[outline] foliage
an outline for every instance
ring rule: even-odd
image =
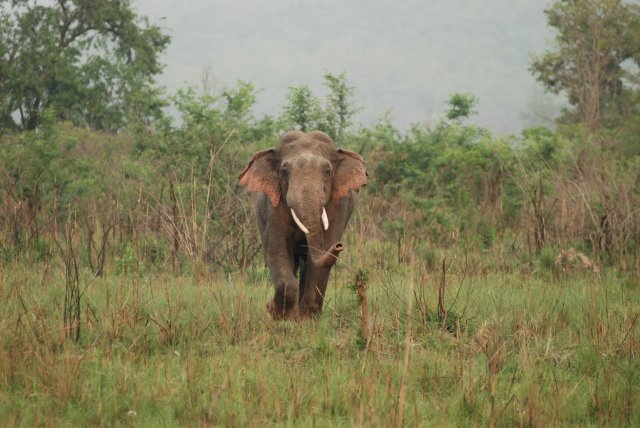
[[[251,113],[255,99],[255,89],[251,83],[238,82],[237,87],[223,89],[218,95],[198,94],[194,88],[182,89],[171,101],[180,114],[182,121],[176,125],[168,117],[158,123],[155,132],[138,132],[137,150],[141,161],[155,163],[158,167],[147,177],[146,202],[152,206],[160,217],[172,249],[172,261],[174,271],[180,265],[178,253],[184,253],[189,261],[197,264],[211,263],[220,269],[231,270],[244,266],[255,257],[259,248],[257,241],[250,235],[255,234],[249,201],[240,197],[236,181],[237,175],[254,151],[277,140],[278,123],[270,118],[255,120]]]
[[[308,131],[322,128],[324,124],[324,115],[318,98],[313,94],[308,86],[303,85],[296,87],[289,88],[287,96],[288,103],[283,109],[283,115],[287,121],[302,131]]]
[[[478,113],[474,109],[478,102],[478,99],[473,94],[467,93],[455,93],[449,96],[447,103],[450,107],[446,112],[447,119],[454,121],[460,121]]]
[[[449,241],[453,232],[456,236],[464,229],[474,231],[479,222],[495,220],[502,212],[502,185],[505,169],[509,166],[511,153],[507,141],[493,139],[487,130],[473,126],[464,126],[458,123],[441,122],[432,128],[422,125],[413,126],[403,138],[386,147],[388,154],[378,165],[375,175],[388,200],[400,200],[409,207],[413,206],[419,209],[412,212],[412,217],[403,219],[404,227],[425,229],[426,234],[437,242]]]
[[[303,131],[318,130],[324,131],[337,141],[342,141],[346,136],[345,134],[350,126],[353,115],[359,111],[353,100],[356,89],[348,84],[346,74],[342,73],[337,76],[327,72],[324,76],[324,86],[329,90],[324,107],[318,97],[314,95],[308,86],[304,85],[290,88],[287,97],[288,103],[283,107],[282,120],[286,129],[296,128]]]
[[[3,202],[0,206],[0,230],[4,235],[2,250],[9,258],[33,253],[36,260],[51,258],[51,244],[68,221],[80,221],[79,238],[88,240],[81,258],[100,275],[110,270],[123,271],[121,264],[114,267],[114,261],[127,259],[127,271],[134,265],[141,271],[169,266],[172,271],[219,269],[230,272],[250,265],[259,253],[250,199],[243,195],[235,179],[253,153],[276,144],[285,122],[267,116],[257,120],[251,113],[257,92],[251,83],[239,82],[236,87],[224,88],[217,94],[199,94],[191,87],[180,91],[170,100],[182,118],[176,124],[169,116],[155,123],[155,129],[137,127],[118,136],[97,133],[56,122],[52,116],[39,130],[4,136],[0,145]],[[363,213],[356,212],[354,222],[359,231],[369,230],[370,238],[397,243],[401,260],[420,241],[444,248],[461,245],[493,251],[504,236],[538,254],[546,245],[573,245],[593,254],[599,261],[633,268],[638,260],[636,223],[640,198],[635,158],[620,161],[606,152],[606,145],[585,146],[580,129],[555,132],[542,128],[526,130],[521,137],[495,138],[487,129],[446,119],[433,125],[417,124],[404,133],[393,127],[388,115],[371,127],[346,131],[341,144],[359,151],[368,160],[369,186],[362,193]],[[620,191],[624,197],[612,197]]]
[[[23,0],[13,1],[3,0],[0,5],[0,126],[34,130],[41,124],[43,113],[50,110],[55,117],[71,121],[77,125],[110,130],[120,129],[131,119],[143,120],[159,115],[163,103],[158,90],[153,85],[153,76],[163,70],[158,57],[170,40],[156,25],[150,25],[146,19],[136,16],[127,0],[117,2],[102,0],[89,2],[77,0],[60,0],[55,3]],[[19,124],[14,123],[15,115],[19,115]]]
[[[355,92],[355,87],[348,85],[346,74],[344,72],[336,76],[330,73],[324,75],[325,80],[324,85],[330,90],[327,96],[326,119],[326,132],[333,137],[336,141],[341,142],[351,124],[351,118],[361,109],[355,106],[353,99]]]

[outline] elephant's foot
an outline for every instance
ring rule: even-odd
[[[275,300],[271,300],[267,305],[267,310],[274,320],[295,320],[299,319],[299,308],[297,304],[287,307],[283,305],[278,305]]]
[[[300,306],[300,318],[303,319],[311,319],[319,315],[322,311],[322,307],[320,307],[316,305],[307,305],[303,302]]]
[[[315,293],[307,294],[304,295],[300,303],[300,318],[311,318],[320,315],[322,311],[323,305],[323,298],[317,290]]]
[[[276,291],[274,298],[267,305],[267,309],[274,320],[295,320],[299,318],[298,292],[297,287],[279,287]]]

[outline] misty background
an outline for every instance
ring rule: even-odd
[[[525,127],[541,124],[549,125],[560,104],[557,98],[545,93],[527,70],[532,57],[552,47],[553,35],[546,25],[544,9],[552,3],[547,0],[411,0],[399,2],[394,0],[361,1],[351,0],[272,0],[192,0],[181,4],[168,0],[137,0],[133,7],[173,38],[162,60],[167,66],[157,82],[171,94],[180,88],[190,85],[202,88],[204,74],[215,89],[235,85],[237,80],[253,82],[260,91],[254,112],[256,116],[279,114],[289,87],[306,84],[317,94],[324,95],[323,74],[345,72],[350,83],[356,87],[356,103],[363,108],[355,119],[368,127],[388,111],[396,126],[403,129],[414,123],[438,120],[444,109],[446,100],[452,92],[470,92],[479,99],[478,114],[470,120],[499,134],[517,133]]]

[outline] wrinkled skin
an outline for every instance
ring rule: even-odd
[[[256,207],[257,222],[262,241],[266,263],[270,270],[275,287],[275,296],[267,307],[273,319],[290,319],[305,318],[321,312],[330,272],[342,248],[340,240],[356,203],[356,193],[367,182],[363,158],[355,152],[337,149],[328,135],[318,131],[308,133],[293,131],[284,135],[276,149],[263,151],[255,154],[239,177],[239,183],[248,187],[249,192],[258,192]],[[323,225],[323,207],[328,221],[328,230]],[[293,210],[303,226],[297,225],[292,214]]]

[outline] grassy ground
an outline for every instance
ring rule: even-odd
[[[355,273],[343,265],[331,279],[325,311],[317,320],[299,323],[271,321],[264,307],[272,292],[266,271],[251,272],[245,276],[176,277],[169,275],[111,275],[95,279],[81,271],[80,286],[86,288],[81,307],[81,335],[79,343],[64,339],[63,318],[65,270],[53,262],[42,264],[9,264],[0,269],[0,420],[4,426],[64,425],[71,426],[105,425],[332,426],[463,426],[467,425],[530,426],[640,425],[640,286],[633,280],[609,271],[598,274],[507,273],[464,273],[456,268],[447,276],[446,305],[451,308],[444,328],[436,316],[439,270],[405,266],[368,268],[367,287],[369,316],[366,337],[361,336],[360,304],[351,284]]]

